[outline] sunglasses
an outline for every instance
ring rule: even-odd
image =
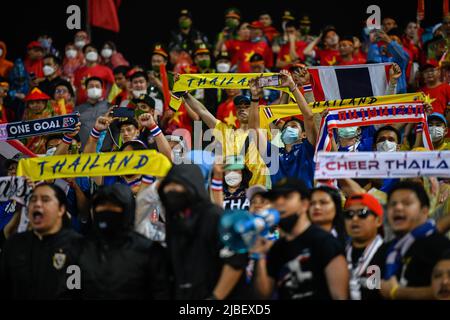
[[[357,215],[359,219],[365,219],[371,214],[375,215],[373,212],[367,209],[362,209],[360,210],[347,210],[343,212],[344,216],[344,218],[349,220],[353,219],[354,216]]]

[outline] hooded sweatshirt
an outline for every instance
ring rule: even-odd
[[[220,252],[223,247],[220,241],[218,229],[222,209],[212,203],[205,188],[201,171],[197,165],[189,164],[181,164],[173,167],[161,184],[159,192],[163,204],[171,200],[166,198],[162,191],[168,183],[175,182],[184,186],[190,194],[191,204],[189,208],[184,211],[184,218],[166,210],[166,238],[170,263],[174,281],[173,286],[175,299],[204,299],[211,296],[219,277],[224,264],[228,264],[237,269],[244,268],[246,261],[237,255],[224,258],[220,258]]]

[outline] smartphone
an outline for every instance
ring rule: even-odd
[[[258,86],[262,88],[262,87],[275,86],[279,86],[281,83],[279,75],[276,75],[272,76],[267,76],[258,78]]]
[[[132,109],[131,109],[124,107],[118,107],[113,109],[113,117],[124,118],[133,118],[135,115],[135,111]]]

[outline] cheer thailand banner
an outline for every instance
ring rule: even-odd
[[[23,204],[25,198],[31,191],[31,189],[26,182],[25,177],[14,177],[9,176],[5,177],[0,177],[0,202],[6,202],[4,201],[14,200],[18,201]]]
[[[271,76],[278,75],[278,73],[265,73],[261,74],[255,73],[211,73],[209,74],[182,74],[174,84],[171,96],[170,107],[175,111],[177,111],[182,102],[179,94],[189,91],[199,89],[209,89],[213,88],[230,89],[249,89],[249,80],[261,76]],[[292,95],[287,87],[267,87],[267,89],[282,91]]]
[[[340,109],[352,107],[360,107],[383,104],[396,103],[401,103],[415,101],[426,101],[426,96],[422,93],[409,93],[407,94],[402,94],[379,96],[364,97],[336,100],[330,100],[313,102],[308,104],[313,113],[320,113],[327,109]],[[259,106],[260,122],[260,128],[266,128],[270,122],[287,117],[296,116],[302,114],[297,104],[286,104],[282,105]]]
[[[63,133],[74,132],[76,124],[79,122],[79,114],[77,113],[72,114],[28,121],[24,121],[0,124],[0,141],[19,139],[35,136],[39,136],[57,133]]]
[[[330,151],[332,147],[331,140],[333,136],[332,129],[338,128],[377,125],[384,125],[400,123],[422,123],[422,134],[424,146],[429,150],[433,149],[425,114],[422,102],[412,102],[408,103],[402,103],[384,104],[361,107],[357,107],[335,110],[330,110],[327,116],[322,119],[320,129],[318,141],[316,148],[316,152],[321,151]]]
[[[141,151],[113,152],[109,153],[95,154],[68,155],[52,156],[24,159],[20,160],[18,165],[17,172],[17,176],[26,176],[34,181],[41,180],[47,180],[60,178],[81,177],[108,176],[136,175],[143,174],[158,177],[164,177],[170,169],[172,165],[168,158],[154,150],[143,150]]]
[[[320,180],[348,178],[410,178],[415,177],[430,176],[446,178],[450,178],[450,151],[439,151],[413,152],[318,152],[316,159],[315,179]]]

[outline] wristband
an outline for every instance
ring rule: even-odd
[[[399,288],[399,285],[397,285],[393,287],[390,292],[390,296],[391,300],[395,300],[396,298],[397,292]]]
[[[416,133],[423,132],[423,123],[418,123],[415,128],[415,131]]]
[[[211,185],[211,189],[214,191],[223,191],[223,182],[222,180],[213,178],[212,181]]]
[[[73,139],[72,137],[65,135],[63,135],[62,142],[68,145],[70,145],[72,143]]]
[[[99,131],[94,127],[95,128],[92,128],[90,135],[92,137],[95,139],[99,139],[101,132]]]
[[[313,90],[312,87],[312,85],[310,84],[306,84],[308,85],[303,85],[303,87],[302,87],[304,92],[307,93],[305,92],[309,92]]]
[[[261,253],[253,253],[250,255],[250,259],[257,260],[265,259],[265,255]]]
[[[155,137],[162,133],[161,129],[155,124],[153,126],[149,128],[150,132],[150,134],[153,136],[151,137]]]
[[[142,183],[147,184],[151,184],[155,182],[156,181],[155,177],[148,175],[142,175],[141,180]]]

